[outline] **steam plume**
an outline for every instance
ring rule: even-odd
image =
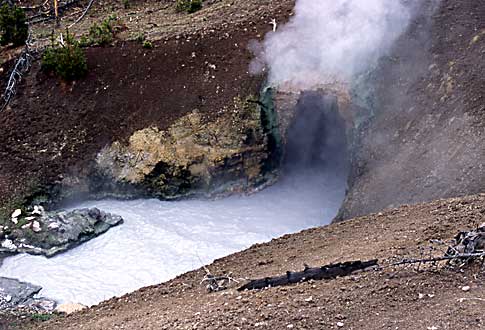
[[[251,72],[256,73],[262,71],[265,66],[269,69],[269,84],[274,85],[289,84],[298,86],[302,88],[310,88],[314,85],[329,83],[336,81],[346,83],[356,74],[366,70],[376,63],[379,57],[387,53],[395,40],[404,32],[411,20],[414,0],[297,0],[294,17],[285,25],[280,27],[278,31],[269,33],[261,46],[252,44],[251,49],[257,53],[257,57],[251,65]]]

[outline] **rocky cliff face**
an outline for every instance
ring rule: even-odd
[[[480,2],[469,0],[459,2],[444,0],[429,20],[422,17],[418,18],[408,32],[399,40],[390,56],[383,59],[371,78],[367,82],[367,88],[374,88],[374,116],[365,129],[359,132],[358,143],[354,151],[350,188],[339,217],[346,219],[406,203],[412,203],[481,192],[485,186],[485,148],[483,143],[485,115],[483,95],[485,88],[485,64],[483,60],[485,49],[485,6]]]
[[[276,176],[275,169],[270,169],[267,165],[272,156],[267,143],[268,137],[262,125],[261,110],[254,100],[235,99],[232,106],[224,108],[215,120],[208,120],[197,109],[177,120],[166,130],[150,127],[134,132],[127,141],[116,141],[102,149],[96,157],[96,162],[91,182],[87,185],[89,194],[121,195],[138,191],[140,194],[165,199],[171,199],[195,195],[210,196],[229,193],[236,191],[241,192],[253,190],[273,181]],[[97,182],[92,181],[93,176]]]

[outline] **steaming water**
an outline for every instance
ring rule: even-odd
[[[255,243],[268,241],[276,237],[311,227],[327,224],[335,215],[344,197],[348,170],[345,124],[338,114],[336,100],[314,93],[304,93],[297,106],[298,114],[288,132],[285,174],[277,184],[251,196],[233,196],[222,200],[210,201],[193,200],[172,202],[163,202],[156,200],[86,202],[75,207],[97,207],[105,211],[121,215],[125,223],[74,249],[50,259],[41,256],[19,255],[6,259],[0,270],[0,276],[17,278],[44,287],[40,294],[61,302],[76,302],[91,305],[114,296],[118,296],[142,287],[162,282],[211,262],[215,259],[246,248]]]
[[[345,175],[339,176],[331,172],[310,171],[290,174],[277,184],[252,196],[235,196],[215,201],[199,201],[195,200],[172,202],[164,202],[155,200],[117,201],[110,200],[84,203],[75,207],[96,207],[122,216],[126,223],[74,249],[50,259],[38,256],[18,255],[6,259],[0,270],[0,276],[17,278],[43,287],[41,295],[63,302],[76,302],[91,305],[114,296],[118,296],[145,286],[163,282],[187,271],[197,268],[218,258],[243,249],[255,243],[267,241],[279,236],[314,226],[327,224],[337,212],[345,192]]]

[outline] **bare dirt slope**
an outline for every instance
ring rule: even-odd
[[[56,318],[44,323],[20,325],[20,329],[53,330],[87,329],[91,330],[128,329],[337,329],[337,321],[344,324],[343,329],[479,329],[485,326],[485,319],[482,312],[485,305],[485,276],[474,267],[461,271],[441,269],[433,270],[396,269],[389,267],[381,271],[356,274],[350,277],[240,293],[233,289],[210,295],[200,283],[205,273],[202,269],[185,274],[167,283],[143,289],[132,294],[110,300],[92,308],[71,316]],[[317,228],[286,236],[216,261],[208,267],[215,275],[230,271],[236,277],[257,278],[282,274],[289,270],[301,270],[304,263],[313,266],[349,260],[380,258],[383,263],[394,256],[403,257],[420,256],[419,249],[428,247],[430,239],[450,239],[460,230],[473,228],[485,221],[485,194],[461,199],[446,200],[396,209],[321,228]],[[462,286],[471,286],[469,291],[463,291]]]
[[[418,16],[407,33],[397,42],[390,56],[383,59],[372,80],[375,86],[376,104],[376,115],[362,136],[353,167],[351,186],[342,210],[341,218],[350,218],[406,203],[412,203],[482,192],[485,187],[485,146],[483,139],[485,132],[485,63],[483,59],[485,52],[485,2],[472,0],[457,1],[443,0],[437,11],[427,18]]]

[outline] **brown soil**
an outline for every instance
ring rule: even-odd
[[[177,38],[168,27],[152,33],[161,36],[154,50],[146,50],[134,42],[121,41],[112,47],[88,49],[90,72],[87,78],[72,85],[66,85],[34,69],[9,110],[0,116],[0,202],[9,200],[35,178],[52,181],[68,171],[82,171],[86,163],[104,144],[129,135],[135,130],[151,125],[162,127],[193,108],[198,108],[210,117],[235,96],[256,93],[262,81],[246,74],[250,56],[246,47],[248,40],[260,37],[269,28],[268,19],[275,11],[284,16],[291,10],[292,2],[252,1],[219,1],[205,9],[212,14],[211,22],[204,21],[203,12],[196,15],[195,30],[190,29],[179,13],[168,17],[191,32],[206,27],[203,33]],[[485,294],[483,274],[473,267],[462,270],[397,268],[387,267],[381,271],[360,273],[349,277],[257,291],[239,293],[233,288],[220,293],[208,294],[200,283],[205,270],[192,271],[166,283],[144,289],[67,317],[57,317],[45,323],[30,323],[13,319],[5,320],[0,326],[15,329],[103,329],[338,329],[337,322],[344,323],[343,329],[479,329],[485,326],[483,313]],[[377,120],[372,132],[379,132],[365,141],[364,160],[349,199],[346,215],[359,214],[405,201],[412,196],[421,199],[482,190],[483,151],[475,130],[482,133],[483,79],[482,57],[485,37],[469,44],[483,26],[483,3],[473,0],[460,1],[445,0],[432,25],[432,39],[431,58],[439,70],[439,78],[420,74],[399,82],[402,72],[411,72],[413,56],[397,65],[383,64],[383,72],[393,72],[379,86],[397,86],[382,101],[381,109],[393,109],[399,99],[399,115],[392,111]],[[208,268],[215,274],[231,271],[234,277],[254,278],[282,274],[288,270],[301,270],[304,263],[314,266],[341,261],[378,258],[385,264],[391,257],[420,256],[421,248],[430,246],[429,239],[450,239],[460,230],[472,229],[485,220],[485,194],[463,198],[403,207],[333,225],[283,237],[216,261]],[[453,175],[431,178],[431,187],[425,184],[420,170],[441,163],[457,164]],[[437,150],[454,150],[450,157],[439,158],[426,167],[426,155],[435,141],[447,141]],[[451,129],[443,124],[454,117],[463,118],[465,112],[477,126]],[[249,8],[246,15],[233,20],[223,12],[228,4]],[[453,81],[451,93],[446,88],[449,61],[456,61],[458,70],[451,73]],[[430,129],[425,118],[443,111],[443,122],[433,119],[431,123],[444,125]],[[418,99],[418,115],[407,111]],[[209,63],[218,66],[215,73],[206,74]],[[419,69],[429,70],[427,55]],[[469,172],[460,172],[467,163],[472,164]],[[440,89],[443,78],[448,96]],[[406,59],[405,42],[399,48]],[[410,121],[410,133],[402,129]],[[450,132],[444,137],[431,132]],[[214,90],[219,85],[223,91],[216,95]],[[396,154],[403,155],[404,159],[393,160]],[[462,286],[471,286],[469,291],[463,291]]]
[[[250,40],[261,38],[270,27],[268,12],[277,13],[282,20],[292,8],[292,1],[285,1],[275,4],[270,1],[259,2],[254,1],[236,5],[229,1],[222,1],[213,4],[192,16],[175,13],[173,6],[158,2],[158,10],[142,2],[137,2],[138,8],[130,11],[148,20],[153,19],[145,15],[147,10],[155,11],[164,17],[159,20],[165,24],[172,20],[177,27],[179,19],[188,27],[187,20],[193,19],[196,32],[190,33],[182,29],[175,35],[172,30],[162,29],[165,39],[154,42],[154,49],[145,50],[139,42],[118,40],[112,47],[94,47],[86,50],[89,70],[87,77],[73,83],[66,83],[41,71],[39,62],[35,63],[30,73],[22,83],[13,102],[0,116],[0,213],[17,202],[16,197],[22,197],[36,190],[36,187],[57,182],[66,174],[78,174],[86,171],[90,162],[101,148],[110,143],[130,136],[134,131],[151,126],[165,128],[178,118],[197,108],[209,117],[216,116],[225,107],[233,104],[234,97],[245,97],[258,94],[263,77],[253,77],[247,72],[251,56],[247,46]],[[108,5],[107,1],[97,4],[93,11],[93,16],[82,22],[89,25],[106,17],[105,12]],[[82,26],[73,32],[83,33]],[[206,13],[211,20],[202,19]],[[116,9],[120,4],[113,2]],[[225,7],[231,8],[226,14]],[[132,26],[127,23],[129,32]]]
[[[124,329],[288,329],[292,324],[294,329],[337,329],[337,322],[345,323],[343,329],[454,329],[478,329],[485,326],[483,313],[485,294],[485,276],[474,267],[463,270],[423,269],[386,267],[381,271],[371,271],[329,281],[320,281],[256,291],[237,292],[234,288],[218,293],[209,293],[199,284],[204,275],[203,269],[190,272],[161,285],[145,288],[131,294],[109,300],[95,307],[67,317],[59,317],[44,323],[21,325],[21,329],[54,330],[87,329],[91,330]],[[321,228],[316,228],[280,238],[265,244],[256,245],[247,250],[218,260],[208,267],[215,275],[231,271],[234,277],[255,278],[282,274],[289,270],[301,270],[304,263],[313,266],[350,260],[379,258],[384,266],[391,257],[420,257],[420,248],[430,246],[430,239],[450,239],[460,230],[471,229],[485,221],[485,194],[461,199],[446,200],[396,209]],[[471,286],[470,291],[463,291],[462,286]]]

